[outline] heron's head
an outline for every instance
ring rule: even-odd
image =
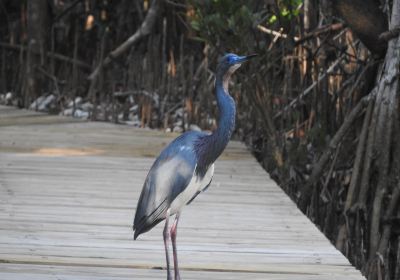
[[[220,74],[224,74],[228,73],[230,75],[241,66],[241,64],[258,55],[254,54],[245,56],[239,56],[235,54],[229,53],[219,59],[217,70]]]

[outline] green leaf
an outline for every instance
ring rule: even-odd
[[[281,12],[281,15],[285,17],[288,17],[286,16],[290,15],[290,13],[288,9],[287,8],[283,8]]]
[[[194,36],[189,38],[195,41],[203,42],[207,42],[208,41],[204,38],[198,36]]]
[[[276,22],[277,20],[277,16],[276,15],[272,15],[269,19],[268,21],[270,25],[271,24],[272,24]]]
[[[192,20],[190,23],[192,28],[196,31],[200,31],[201,27],[200,22],[196,20]]]

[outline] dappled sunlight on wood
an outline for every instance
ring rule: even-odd
[[[105,152],[103,150],[90,148],[40,148],[32,152],[35,154],[49,156],[78,156],[97,155],[102,154]]]

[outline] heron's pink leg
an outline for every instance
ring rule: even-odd
[[[175,280],[180,280],[180,277],[178,265],[177,252],[176,240],[177,232],[177,228],[180,215],[180,213],[179,211],[176,215],[174,222],[171,228],[171,237],[173,250],[174,268],[175,276]]]
[[[170,237],[168,223],[169,225],[169,220],[170,212],[171,211],[167,210],[166,217],[165,226],[163,232],[164,243],[165,249],[166,258],[167,268],[167,280],[172,280],[172,274],[170,268],[169,248],[169,239]]]

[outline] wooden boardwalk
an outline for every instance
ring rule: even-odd
[[[162,269],[165,265],[161,224],[134,242],[131,226],[137,200],[148,169],[161,148],[172,139],[174,135],[106,123],[80,122],[65,118],[15,110],[8,107],[0,107],[0,280],[30,279],[28,280],[67,279],[75,280],[88,279],[165,279],[166,273]],[[323,235],[296,207],[259,165],[240,142],[231,142],[223,157],[216,162],[216,173],[211,187],[183,211],[178,234],[178,243],[182,279],[211,279],[342,280],[359,280],[364,279],[330,243]]]

